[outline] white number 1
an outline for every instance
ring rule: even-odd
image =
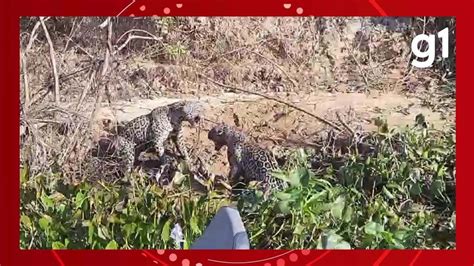
[[[447,26],[446,28],[439,32],[438,35],[439,38],[442,39],[442,56],[443,58],[447,58],[449,55],[449,32]]]

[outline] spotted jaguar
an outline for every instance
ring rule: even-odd
[[[125,124],[118,133],[115,149],[119,157],[123,158],[128,168],[128,172],[132,171],[135,158],[135,149],[152,144],[157,152],[159,157],[163,156],[165,149],[165,142],[170,138],[175,144],[178,151],[184,158],[189,163],[189,155],[184,143],[184,139],[182,126],[183,122],[188,121],[193,128],[201,119],[202,106],[199,102],[189,101],[181,101],[153,109],[150,113],[137,117]]]
[[[271,172],[279,166],[272,154],[268,151],[251,142],[246,134],[242,131],[234,127],[222,123],[213,127],[208,134],[208,139],[214,142],[215,148],[218,152],[223,146],[227,146],[227,155],[230,166],[229,179],[234,184],[242,176],[245,184],[252,181],[260,182],[266,195],[274,190],[278,190],[285,189],[289,185],[284,181],[272,176]]]

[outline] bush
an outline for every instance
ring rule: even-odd
[[[327,167],[320,171],[309,166],[309,158],[315,156],[302,150],[295,151],[283,169],[275,173],[276,177],[287,180],[292,186],[286,190],[278,193],[271,200],[264,201],[261,194],[253,190],[238,199],[237,204],[247,229],[253,248],[278,248],[282,249],[305,248],[361,248],[365,249],[388,248],[400,249],[427,248],[455,249],[455,132],[451,130],[441,132],[419,125],[401,130],[384,130],[370,135],[368,142],[375,147],[376,152],[371,154],[346,154],[344,164],[339,168]],[[21,219],[20,248],[35,248],[150,249],[168,249],[176,247],[169,235],[176,222],[183,227],[185,249],[201,234],[220,206],[231,204],[220,191],[214,190],[203,193],[192,191],[188,182],[184,182],[175,189],[165,189],[150,183],[141,176],[134,176],[129,186],[99,183],[64,184],[60,175],[48,175],[28,176],[28,170],[26,165],[21,170]]]

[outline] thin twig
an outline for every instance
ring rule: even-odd
[[[68,42],[73,42],[77,48],[86,54],[89,58],[94,59],[94,57],[88,52],[74,41],[71,37],[65,34],[62,35],[68,39]]]
[[[116,43],[116,47],[120,41],[127,35],[127,38],[123,44],[119,47],[117,49],[113,54],[115,54],[122,50],[128,43],[129,42],[134,39],[139,39],[148,40],[161,41],[162,39],[161,37],[157,37],[157,36],[145,30],[137,29],[131,29],[122,34],[117,40]],[[134,35],[133,32],[138,32],[146,34],[147,36]]]
[[[286,75],[291,82],[294,87],[297,88],[298,86],[297,82],[293,79],[291,77],[286,71],[275,62],[272,60],[257,52],[253,51],[251,52],[258,56],[266,60],[276,67],[277,68],[284,74]]]
[[[29,41],[25,50],[25,53],[28,53],[37,37],[37,30],[41,24],[41,20],[39,20],[35,25],[32,30]],[[50,18],[48,17],[46,18],[44,18],[43,22],[47,21]]]
[[[198,73],[198,75],[219,86],[233,90],[242,92],[259,96],[268,99],[284,104],[288,106],[304,113],[316,119],[325,124],[334,128],[339,131],[343,130],[338,126],[331,122],[327,120],[309,112],[293,104],[275,97],[274,97],[260,93],[251,91],[236,87],[224,84],[223,84],[208,77],[202,74]]]
[[[60,101],[59,88],[59,78],[56,61],[55,57],[55,53],[52,41],[51,40],[49,33],[46,26],[44,22],[44,17],[40,17],[40,21],[44,31],[44,33],[48,43],[50,52],[50,58],[52,66],[53,73],[54,79],[55,99],[55,102],[58,106]]]
[[[337,29],[336,31],[340,39],[344,44],[350,55],[356,64],[357,67],[361,75],[364,80],[364,82],[366,85],[367,86],[366,91],[369,89],[370,85],[370,83],[366,73],[362,67],[362,66],[359,61],[354,54],[352,47],[348,44],[342,35]]]
[[[93,84],[95,76],[96,76],[97,70],[94,68],[91,73],[90,76],[89,80],[87,84],[84,88],[81,95],[79,100],[76,106],[76,110],[79,108],[85,99],[85,98]]]
[[[218,55],[211,55],[209,58],[202,60],[203,62],[208,61],[214,58],[222,58],[225,56],[242,51],[242,50],[246,50],[250,48],[252,46],[261,45],[259,44],[265,43],[272,40],[274,40],[277,38],[266,38],[253,43],[242,45],[244,46],[239,47],[227,52],[222,53]]]
[[[22,53],[20,56],[21,60],[21,66],[23,74],[24,88],[25,97],[25,101],[24,105],[25,111],[27,111],[30,105],[31,98],[29,86],[29,81],[27,72],[26,59],[26,53]]]
[[[129,35],[134,32],[139,32],[144,33],[148,35],[154,39],[155,40],[160,40],[163,38],[158,37],[155,35],[147,31],[139,29],[133,29],[129,30],[124,33],[117,39],[116,43],[119,43],[122,38],[126,35],[129,34]]]
[[[100,78],[99,79],[100,83],[98,84],[100,87],[97,97],[94,109],[92,113],[92,118],[96,116],[98,110],[99,110],[102,100],[106,84],[101,84],[104,79],[109,67],[110,55],[111,57],[113,47],[112,46],[111,40],[112,36],[112,22],[110,17],[108,17],[107,19],[108,31],[107,29],[106,49],[104,61],[102,65],[102,70],[100,74]],[[93,123],[94,119],[91,119],[91,128]]]
[[[71,36],[72,38],[72,36],[75,32],[76,19],[74,19],[73,22],[69,36],[67,36],[67,40],[62,52],[63,53],[63,57],[68,48],[69,44],[72,39]]]
[[[63,165],[66,159],[66,157],[70,155],[70,151],[78,144],[76,143],[80,143],[77,138],[78,134],[80,134],[81,124],[82,123],[78,123],[69,143],[69,144],[61,155],[59,159],[58,160],[59,165]],[[83,135],[79,138],[83,138],[85,136]]]
[[[349,126],[342,118],[339,113],[340,112],[336,112],[336,115],[339,121],[351,134],[353,136],[355,135],[355,131],[351,128]]]
[[[130,34],[124,43],[114,51],[114,54],[119,52],[120,51],[124,48],[125,48],[128,43],[132,40],[134,39],[149,40],[154,40],[156,41],[161,40],[154,37],[141,36]]]
[[[366,73],[359,62],[359,61],[354,54],[353,50],[350,47],[347,43],[343,38],[341,35],[340,37],[346,47],[349,51],[350,56],[351,56],[356,64],[358,69],[362,76],[367,87],[366,91],[367,90],[368,90],[370,86],[370,84]]]
[[[64,82],[76,76],[80,73],[85,71],[95,66],[96,62],[94,62],[84,67],[71,73],[59,76],[59,81]],[[49,94],[49,85],[45,85],[45,87],[40,90],[36,94],[31,97],[32,99],[30,105],[31,106],[35,104],[40,100],[41,100]],[[39,95],[37,95],[43,91],[44,89],[44,94]]]

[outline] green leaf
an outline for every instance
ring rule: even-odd
[[[126,238],[130,237],[135,231],[137,227],[138,226],[134,223],[128,223],[123,226],[125,233]]]
[[[66,209],[66,205],[62,203],[57,207],[58,212],[62,214],[65,210]]]
[[[402,230],[398,230],[400,231],[396,231],[394,234],[394,238],[395,238],[399,240],[404,240],[404,239],[407,234],[407,232]]]
[[[124,223],[124,221],[120,218],[116,216],[118,215],[114,214],[113,214],[111,215],[107,218],[107,221],[110,223]]]
[[[52,208],[54,207],[54,203],[48,196],[44,194],[44,195],[41,196],[41,201],[46,208],[47,209]]]
[[[110,236],[107,228],[103,226],[101,226],[99,225],[97,229],[98,229],[98,236],[102,239],[106,240],[110,238]]]
[[[293,234],[300,235],[301,235],[301,234],[303,231],[305,227],[306,226],[304,226],[299,223],[298,223],[295,228],[293,232]]]
[[[445,190],[445,182],[442,180],[434,180],[431,185],[430,189],[432,194],[435,195],[441,195]]]
[[[351,249],[351,247],[349,243],[343,240],[343,238],[339,235],[333,232],[328,232],[326,233],[322,233],[318,239],[317,245],[317,249]]]
[[[281,213],[285,214],[289,214],[291,212],[290,203],[289,201],[279,201],[278,204],[278,208]]]
[[[417,196],[421,194],[422,190],[421,191],[421,187],[418,183],[414,183],[414,185],[413,183],[410,189],[410,194],[413,196]]]
[[[190,223],[191,229],[194,234],[200,234],[202,233],[198,225],[198,217],[196,215],[192,215],[194,216],[191,216]]]
[[[349,243],[345,241],[341,241],[335,244],[334,249],[339,250],[347,250],[351,249],[351,247]]]
[[[299,167],[291,171],[288,177],[288,179],[290,186],[295,187],[300,186],[301,184],[301,178],[307,173],[307,169],[304,169],[303,167]]]
[[[324,188],[325,189],[331,188],[332,186],[330,182],[324,179],[315,179],[313,180],[315,184],[320,186]]]
[[[351,221],[352,219],[353,212],[353,208],[351,206],[347,206],[345,210],[343,220],[347,223]]]
[[[384,227],[381,224],[371,221],[364,226],[364,231],[366,234],[373,235],[377,235],[382,232],[384,231]]]
[[[280,200],[286,201],[284,200],[290,200],[292,196],[290,193],[281,192],[277,192],[279,193],[276,193],[276,197]]]
[[[29,177],[28,176],[28,168],[26,167],[21,167],[20,170],[20,178],[21,184],[22,184],[28,181]]]
[[[331,213],[335,219],[342,219],[342,216],[345,204],[345,199],[343,196],[339,196],[334,202],[332,207],[331,208]]]
[[[437,170],[437,175],[435,176],[440,177],[444,177],[446,173],[447,168],[443,166],[439,166]]]
[[[65,249],[66,247],[63,243],[56,241],[52,243],[52,249]]]
[[[110,249],[108,250],[112,249],[113,250],[118,249],[118,245],[116,241],[115,240],[111,240],[107,245],[105,248],[106,249]]]
[[[51,217],[47,215],[43,215],[43,217],[39,219],[38,223],[39,223],[40,228],[44,231],[47,231],[45,230],[49,229],[51,221],[52,221],[52,219]]]
[[[397,189],[400,193],[404,193],[406,191],[398,184],[390,183],[385,186],[388,188]]]
[[[383,192],[385,195],[386,196],[390,199],[393,199],[391,200],[395,199],[395,197],[384,185],[382,189],[383,191]]]
[[[87,226],[88,226],[88,243],[91,244],[93,243],[94,232],[95,228],[94,224],[91,222],[89,222]]]
[[[76,208],[81,208],[84,202],[87,198],[86,195],[81,192],[78,192],[76,195],[75,200],[75,204]]]
[[[29,217],[25,215],[21,215],[20,220],[21,224],[22,224],[26,227],[30,229],[32,227],[32,223],[30,218]]]
[[[304,167],[299,167],[301,168],[298,168],[299,181],[303,187],[307,187],[309,183],[310,172],[309,172],[308,168]]]
[[[167,220],[164,225],[161,234],[161,238],[164,243],[168,242],[170,238],[170,232],[171,220]]]

